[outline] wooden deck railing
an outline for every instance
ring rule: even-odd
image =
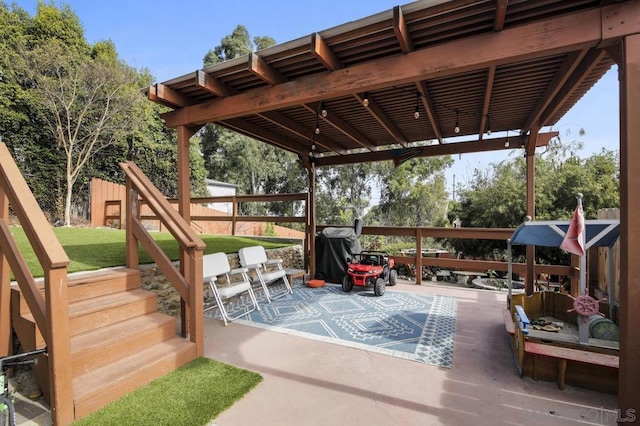
[[[146,250],[181,297],[181,315],[182,335],[195,343],[197,356],[203,356],[203,324],[204,320],[203,303],[203,287],[202,252],[206,246],[189,225],[170,204],[167,200],[134,163],[127,162],[119,164],[125,173],[127,194],[126,227],[126,261],[128,267],[138,269],[139,264],[138,253],[138,241]],[[142,224],[140,204],[143,199],[178,243],[180,248],[180,271],[176,270],[171,261]]]
[[[427,266],[450,269],[457,269],[480,272],[490,270],[506,272],[508,267],[507,262],[486,260],[468,259],[458,259],[438,257],[422,257],[422,238],[477,239],[498,240],[506,242],[512,235],[515,229],[507,228],[474,228],[408,227],[371,226],[363,226],[362,235],[415,237],[416,251],[416,256],[392,256],[396,263],[402,263],[416,266],[416,271],[421,271],[423,266]],[[535,264],[536,273],[545,273],[551,275],[575,276],[575,268],[568,266]],[[522,275],[526,275],[526,263],[513,263],[513,272]],[[416,272],[416,283],[421,284],[423,274]],[[318,232],[328,226],[317,226]]]
[[[0,142],[0,321],[0,355],[8,354],[11,328],[10,319],[10,271],[12,271],[23,295],[48,348],[48,374],[55,379],[50,380],[50,402],[52,409],[52,417],[54,424],[69,424],[74,420],[72,389],[72,375],[70,363],[70,340],[67,293],[67,267],[69,260],[28,186],[5,144]],[[8,225],[10,204],[21,225],[44,271],[44,297],[36,286],[34,279],[15,241]]]

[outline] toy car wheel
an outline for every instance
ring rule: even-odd
[[[386,288],[386,284],[383,278],[377,278],[374,284],[374,294],[377,296],[382,296],[385,292]]]
[[[397,282],[397,271],[393,269],[390,271],[389,278],[389,285],[391,286],[395,286]]]
[[[347,275],[344,276],[342,283],[342,288],[344,292],[349,292],[352,290],[353,286],[353,280],[351,276],[347,274]]]

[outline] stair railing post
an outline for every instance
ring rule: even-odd
[[[0,356],[11,355],[11,329],[10,306],[10,297],[11,293],[10,282],[10,269],[6,255],[0,249]],[[9,210],[8,212],[9,201],[7,195],[0,186],[0,219],[8,225],[9,221]]]
[[[128,268],[135,269],[139,269],[138,241],[134,234],[133,217],[141,217],[140,206],[138,200],[138,195],[136,190],[133,186],[130,178],[127,177],[126,182],[126,192],[127,196],[126,205],[126,264]]]
[[[66,425],[74,422],[74,409],[72,379],[70,337],[67,289],[67,267],[53,268],[45,271],[45,290],[48,321],[49,322],[48,363],[51,412],[54,425]]]
[[[184,272],[186,280],[189,284],[188,319],[189,323],[189,335],[190,341],[196,344],[196,356],[202,356],[204,352],[203,342],[204,338],[203,328],[204,324],[203,289],[203,273],[202,250],[191,248],[186,254],[187,265]]]

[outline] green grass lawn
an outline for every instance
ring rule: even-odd
[[[125,265],[125,231],[121,230],[105,228],[72,228],[63,227],[54,228],[54,232],[69,257],[70,261],[68,272],[92,270],[108,267]],[[234,253],[245,246],[261,245],[268,249],[284,247],[288,245],[241,237],[210,235],[199,235],[207,246],[203,253],[205,254],[217,252]],[[39,277],[43,275],[43,271],[21,227],[12,226],[11,231],[34,277]],[[178,260],[179,255],[177,243],[169,233],[161,232],[150,233],[171,260]],[[140,264],[153,263],[149,255],[143,249],[139,248]]]
[[[159,425],[186,426],[206,425],[214,418],[257,385],[263,379],[259,374],[238,368],[216,361],[201,357],[133,392],[80,420],[73,424],[79,426],[108,426],[112,425],[151,426]]]

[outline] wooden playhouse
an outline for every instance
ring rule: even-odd
[[[585,283],[586,262],[583,255],[580,264],[580,287],[576,296],[552,291],[535,292],[531,295],[509,293],[508,306],[504,313],[505,325],[510,337],[517,369],[520,375],[542,380],[557,381],[560,388],[564,388],[565,384],[615,394],[618,387],[619,346],[617,329],[618,311],[611,286],[605,300],[598,300],[588,295]],[[509,246],[516,244],[559,247],[569,226],[569,221],[530,221],[522,224],[514,233],[509,242]],[[585,249],[592,247],[612,247],[619,235],[619,222],[611,220],[585,221]]]

